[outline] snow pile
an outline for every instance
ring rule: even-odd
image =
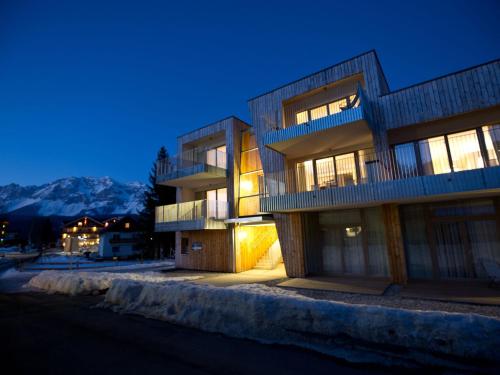
[[[128,280],[114,280],[106,295],[103,306],[112,307],[115,311],[138,314],[212,332],[220,332],[234,337],[254,339],[262,342],[298,345],[357,362],[382,362],[391,364],[426,363],[449,365],[459,358],[498,361],[497,351],[500,346],[500,320],[479,315],[405,310],[378,306],[354,305],[338,302],[311,299],[285,290],[258,285],[241,285],[223,288],[193,283],[162,283],[136,282]]]
[[[71,295],[94,294],[107,290],[111,285],[112,281],[117,280],[131,280],[154,283],[158,283],[170,281],[181,281],[192,280],[200,278],[199,276],[165,277],[158,273],[151,272],[141,273],[121,273],[99,272],[82,272],[60,271],[44,271],[31,279],[26,285],[26,287],[47,291],[49,293],[58,293]]]

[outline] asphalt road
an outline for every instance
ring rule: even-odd
[[[122,315],[106,310],[92,307],[103,297],[72,297],[34,293],[0,294],[0,373],[5,374],[63,374],[67,375],[86,374],[223,374],[331,374],[401,373],[401,369],[376,368],[371,366],[356,366],[313,352],[289,346],[265,345],[251,341],[230,338],[131,315]]]

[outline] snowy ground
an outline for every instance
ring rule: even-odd
[[[288,290],[257,284],[246,284],[224,287],[188,282],[179,275],[176,279],[159,274],[72,272],[45,271],[32,279],[29,286],[45,290],[51,293],[86,294],[109,288],[101,306],[109,307],[118,312],[132,313],[212,332],[218,332],[235,337],[252,339],[267,343],[290,344],[312,349],[355,362],[379,363],[410,366],[419,363],[457,367],[459,361],[498,361],[496,350],[500,345],[500,320],[473,314],[462,314],[431,311],[418,311],[313,299]]]
[[[169,277],[157,272],[128,273],[96,272],[44,271],[30,279],[26,287],[46,291],[50,293],[58,293],[72,295],[97,294],[110,288],[113,281],[120,280],[136,281],[154,283],[173,282],[177,281],[196,280],[199,276]]]

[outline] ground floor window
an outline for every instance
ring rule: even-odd
[[[498,200],[488,199],[446,202],[401,206],[401,219],[409,278],[433,278],[437,279],[480,278],[486,277],[482,264],[482,260],[492,260],[500,262],[499,205]]]
[[[330,211],[307,214],[306,225],[307,239],[306,237],[307,247],[306,252],[309,272],[314,274],[368,276],[389,276],[389,271],[382,213],[380,208],[361,209]]]

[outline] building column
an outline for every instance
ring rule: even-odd
[[[306,273],[305,266],[304,236],[303,235],[302,218],[300,213],[292,213],[288,214],[274,214],[279,239],[286,272],[288,277],[305,277]]]
[[[394,204],[386,204],[382,206],[384,222],[389,263],[392,281],[397,284],[407,284],[407,273],[403,239],[399,213],[398,206]]]

